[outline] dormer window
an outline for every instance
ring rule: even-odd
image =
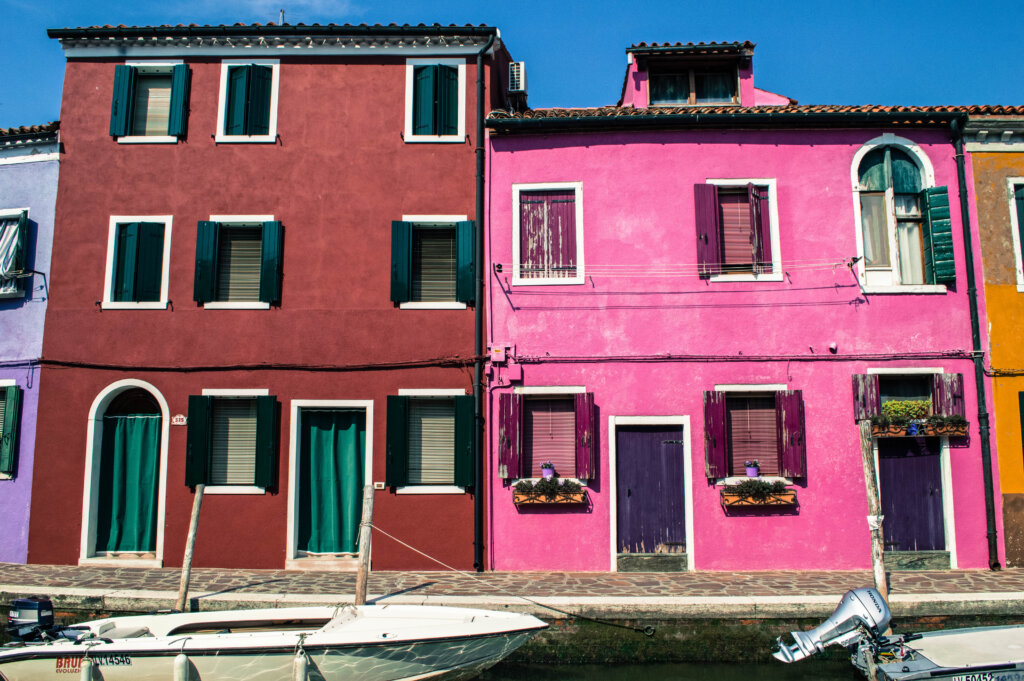
[[[649,76],[650,98],[650,106],[676,106],[726,104],[739,104],[737,69],[707,66],[679,67],[665,66],[651,71]]]

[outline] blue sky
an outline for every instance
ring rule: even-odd
[[[285,8],[287,23],[484,23],[498,27],[514,58],[527,63],[531,107],[613,105],[619,96],[625,63],[624,48],[639,41],[755,41],[755,82],[758,87],[790,96],[805,104],[1024,104],[1024,74],[1020,54],[1024,25],[1020,1],[975,0],[974,4],[948,0],[838,3],[825,0],[792,2],[632,0],[628,2],[559,0],[427,1],[365,0],[0,0],[5,31],[0,67],[0,128],[43,123],[59,118],[64,59],[58,43],[46,37],[46,28],[100,25],[220,24],[277,22],[279,9]]]

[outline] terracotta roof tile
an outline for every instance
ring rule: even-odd
[[[56,121],[40,125],[24,126],[5,128],[0,128],[0,137],[7,137],[53,133],[59,129],[59,121]]]
[[[972,115],[1024,115],[1024,106],[980,105],[952,106],[821,105],[787,105],[746,107],[726,106],[699,106],[638,108],[615,106],[591,108],[539,109],[512,113],[501,110],[491,112],[489,120],[519,119],[609,118],[652,117],[678,115],[703,115],[730,114],[739,116],[753,114],[793,115],[831,113],[878,113],[905,114],[960,113]]]
[[[664,49],[668,48],[681,49],[692,49],[696,48],[711,49],[731,48],[746,49],[752,49],[757,45],[748,41],[716,42],[702,42],[696,43],[692,42],[660,43],[654,42],[650,43],[642,42],[633,44],[627,51],[647,49]]]

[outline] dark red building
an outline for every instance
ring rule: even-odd
[[[482,206],[478,117],[505,104],[509,57],[495,29],[483,26],[215,26],[103,27],[50,30],[67,54],[61,118],[63,149],[41,379],[29,563],[180,566],[196,485],[206,485],[193,564],[219,567],[353,569],[364,484],[375,486],[374,524],[382,530],[457,569],[483,568],[485,523],[477,493],[481,420],[473,392],[481,348],[477,262]],[[439,569],[439,565],[375,531],[372,546],[373,569]]]

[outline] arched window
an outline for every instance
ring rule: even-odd
[[[925,166],[925,159],[904,144],[865,145],[855,159],[854,186],[859,217],[859,235],[862,259],[862,270],[867,287],[885,287],[914,285],[951,284],[955,278],[948,193],[945,187],[930,187],[930,168]]]

